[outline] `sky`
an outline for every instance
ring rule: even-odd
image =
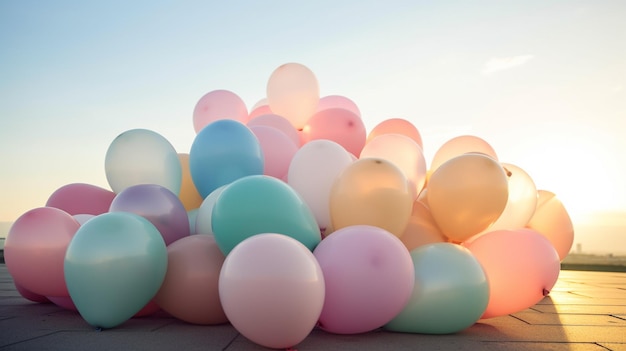
[[[152,129],[167,138],[179,153],[188,153],[194,138],[192,111],[202,94],[222,88],[237,93],[250,108],[265,96],[267,80],[275,68],[291,61],[310,67],[318,79],[321,95],[343,95],[357,103],[368,131],[387,118],[403,118],[412,122],[423,136],[425,157],[429,163],[438,147],[452,137],[469,133],[490,142],[500,161],[517,165],[532,177],[538,188],[554,192],[563,202],[579,230],[576,241],[600,251],[626,246],[626,194],[626,23],[626,2],[622,1],[376,1],[105,1],[62,1],[3,0],[0,6],[0,221],[12,222],[28,209],[43,206],[50,194],[63,185],[79,182],[109,188],[104,171],[104,157],[112,140],[124,131],[136,128]],[[600,236],[594,224],[605,226]]]

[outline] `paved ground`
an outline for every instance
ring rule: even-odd
[[[587,351],[604,350],[626,351],[626,273],[562,271],[559,281],[550,295],[534,307],[512,315],[480,321],[464,331],[453,335],[428,335],[395,333],[379,331],[356,335],[335,335],[316,329],[301,343],[295,347],[299,350],[573,350]],[[134,318],[116,328],[99,332],[90,327],[77,312],[68,311],[52,304],[40,304],[29,302],[18,294],[4,265],[0,265],[0,351],[17,350],[268,350],[251,342],[241,335],[231,325],[209,326],[197,326],[182,322],[163,313],[158,313],[150,317]]]

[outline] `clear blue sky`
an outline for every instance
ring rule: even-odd
[[[164,135],[180,152],[188,152],[195,135],[191,116],[196,101],[210,90],[227,89],[239,94],[250,108],[265,95],[266,82],[275,67],[290,61],[305,64],[318,76],[322,95],[340,94],[349,97],[359,106],[368,130],[384,119],[395,117],[410,119],[422,133],[427,161],[445,140],[461,134],[474,134],[490,142],[503,162],[513,163],[528,171],[540,188],[555,192],[577,218],[590,211],[625,211],[626,205],[626,48],[626,2],[622,1],[310,1],[27,1],[7,0],[0,2],[0,165],[0,221],[11,221],[30,208],[42,206],[54,190],[68,183],[83,182],[108,187],[104,173],[104,156],[111,141],[123,131],[135,128],[149,128]]]

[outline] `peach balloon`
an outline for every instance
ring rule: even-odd
[[[205,126],[217,120],[224,119],[232,119],[244,123],[248,120],[248,113],[247,108],[243,100],[236,93],[226,90],[214,90],[202,96],[196,104],[193,113],[193,123],[196,133],[200,132]]]
[[[430,172],[431,174],[440,166],[447,161],[455,157],[463,154],[472,152],[485,154],[497,161],[498,159],[495,151],[490,144],[483,139],[472,135],[463,135],[451,139],[444,143],[436,152],[430,166]]]
[[[367,137],[367,141],[368,143],[376,137],[385,134],[399,134],[404,135],[412,139],[423,149],[423,143],[421,135],[417,128],[409,121],[404,119],[398,118],[392,118],[383,121],[376,125],[370,132]]]
[[[181,187],[179,195],[178,195],[185,209],[188,211],[195,209],[199,207],[203,200],[202,196],[199,193],[192,179],[189,167],[189,154],[185,153],[179,153],[178,156],[181,166],[182,172],[182,176]]]
[[[331,95],[320,98],[317,108],[316,112],[331,108],[340,108],[348,110],[361,117],[361,113],[357,105],[350,99],[346,97],[338,95]]]
[[[228,321],[221,304],[219,296],[219,276],[225,257],[217,245],[212,235],[193,235],[179,240],[167,246],[168,258],[167,272],[163,284],[154,299],[159,307],[173,316],[188,323],[207,325],[222,324]]]
[[[385,159],[391,162],[402,170],[410,184],[413,194],[414,200],[421,191],[425,183],[427,168],[426,161],[421,148],[415,141],[407,136],[399,134],[381,134],[368,142],[363,148],[359,157],[364,158],[372,157]]]
[[[505,208],[508,198],[508,182],[507,177],[501,165],[491,157],[475,153],[469,153],[454,158],[441,165],[431,176],[428,186],[427,201],[432,215],[438,226],[447,237],[455,242],[461,242],[484,230],[497,220]]]
[[[268,103],[267,98],[262,98],[256,102],[250,110],[252,111],[260,107],[265,106],[269,106]]]
[[[258,125],[248,126],[259,141],[263,153],[264,163],[264,174],[283,180],[286,176],[292,159],[299,147],[284,133],[280,130],[270,126]]]
[[[272,112],[269,106],[270,105],[263,105],[256,107],[249,113],[248,117],[248,121],[254,118],[259,116],[268,114],[272,114]]]
[[[365,145],[366,135],[366,130],[362,120],[358,115],[348,110],[337,108],[333,108],[320,111],[311,116],[303,129],[303,135],[304,143],[320,139],[325,139],[334,141],[341,145],[349,152],[356,156],[360,155],[361,151]]]
[[[447,238],[443,234],[437,226],[427,206],[419,201],[414,201],[412,213],[408,223],[400,239],[409,251],[421,246],[428,244],[442,242],[446,242]]]
[[[366,158],[355,161],[345,169],[333,185],[330,195],[330,210],[332,226],[335,230],[354,225],[367,225],[376,226],[386,230],[398,237],[402,236],[411,215],[414,198],[406,178],[400,169],[387,160],[376,158]]]
[[[295,145],[299,147],[301,144],[300,137],[296,128],[285,118],[281,116],[274,114],[269,113],[256,116],[252,118],[247,122],[247,126],[250,127],[260,125],[273,127],[283,132],[293,141]]]
[[[286,118],[298,129],[302,128],[306,123],[310,116],[315,112],[320,99],[319,85],[316,77],[312,71],[307,67],[298,63],[287,63],[280,66],[274,70],[269,79],[267,85],[267,98],[269,107],[273,112]]]
[[[567,256],[570,251],[574,241],[574,228],[570,217],[565,207],[555,194],[549,191],[543,190],[538,190],[538,199],[536,209],[533,215],[527,224],[527,227],[535,230],[548,238],[557,251],[561,261]]]

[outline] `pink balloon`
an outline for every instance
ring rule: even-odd
[[[206,94],[200,98],[195,107],[193,113],[193,122],[194,128],[197,133],[210,123],[222,119],[232,119],[244,123],[248,120],[248,112],[244,101],[236,94],[227,90],[215,90]]]
[[[49,301],[50,301],[56,305],[65,309],[72,311],[78,311],[78,310],[70,296],[60,296],[58,297],[48,297]]]
[[[349,152],[356,156],[360,155],[366,140],[366,131],[362,119],[354,113],[348,110],[337,108],[332,108],[320,111],[312,115],[303,129],[303,137],[305,142],[309,142],[313,140],[324,139],[334,141],[343,146]]]
[[[348,110],[361,117],[361,113],[357,105],[350,99],[346,97],[338,95],[331,95],[320,98],[317,108],[316,112],[332,108],[340,108]]]
[[[219,294],[224,311],[230,322],[243,336],[260,345],[271,348],[287,348],[292,347],[304,340],[314,328],[320,314],[324,300],[324,279],[320,267],[315,258],[308,248],[298,241],[285,235],[266,233],[252,236],[239,243],[226,257],[219,276]]]
[[[490,318],[518,312],[535,305],[547,295],[557,281],[560,270],[559,256],[549,240],[539,233],[529,229],[514,230],[498,230],[484,234],[464,244],[481,264],[489,280],[490,288],[489,303],[482,318]]]
[[[121,191],[115,198],[111,204],[110,212],[130,212],[141,216],[147,219],[158,229],[167,245],[179,239],[190,235],[190,228],[188,216],[183,204],[177,196],[169,190],[159,185],[153,184],[139,184],[127,188]]]
[[[411,297],[415,280],[413,263],[409,252],[397,237],[381,228],[364,225],[343,227],[327,237],[315,248],[314,253],[322,269],[326,286],[326,296],[319,321],[320,327],[329,332],[340,334],[353,334],[367,332],[383,326],[400,313]]]
[[[260,115],[250,119],[247,123],[248,127],[256,126],[260,125],[273,127],[280,130],[284,133],[293,141],[295,145],[299,147],[301,145],[300,136],[296,128],[285,118],[281,116],[269,113],[270,114],[266,114]]]
[[[14,222],[7,236],[4,249],[4,254],[7,268],[16,283],[31,292],[43,296],[69,296],[65,280],[64,271],[65,252],[72,238],[80,226],[78,222],[67,212],[53,207],[42,207],[33,209],[25,213]]]
[[[133,318],[144,317],[152,315],[161,310],[160,306],[153,300],[151,300],[139,311],[134,315],[133,314]]]
[[[285,179],[292,159],[299,148],[293,142],[285,133],[273,127],[258,125],[249,127],[259,141],[264,157],[264,174],[280,179]]]
[[[248,116],[248,121],[259,116],[269,114],[273,114],[269,106],[270,105],[262,105],[252,109]]]
[[[72,215],[85,214],[97,215],[108,212],[109,207],[115,196],[114,192],[94,185],[79,183],[73,183],[64,186],[56,190],[49,198],[46,204],[47,207],[54,207],[62,210]]]
[[[50,303],[51,301],[46,297],[32,292],[18,284],[14,282],[16,289],[20,295],[24,298],[33,302],[42,303]]]
[[[409,121],[404,119],[398,118],[391,118],[381,122],[373,128],[370,132],[367,137],[367,141],[368,143],[376,137],[381,135],[388,134],[399,134],[404,135],[412,139],[423,149],[423,143],[421,135],[416,127]]]

